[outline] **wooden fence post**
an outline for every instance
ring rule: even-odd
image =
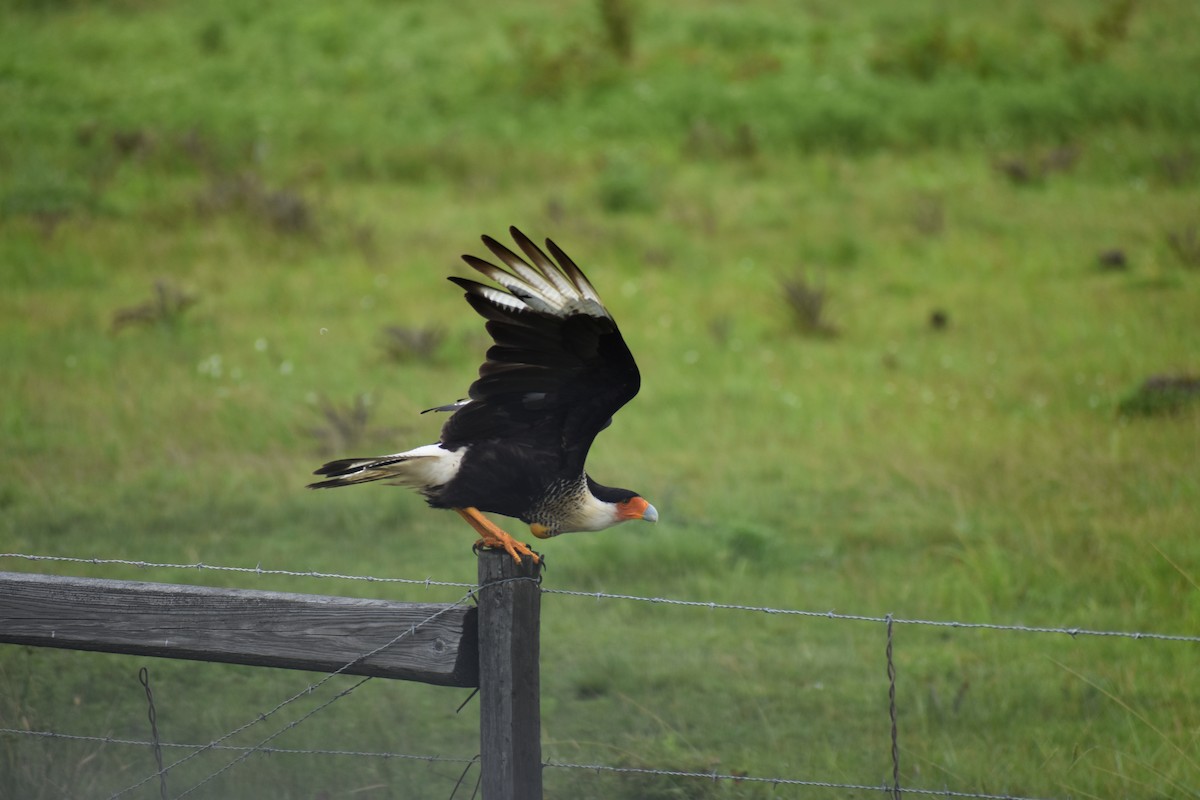
[[[519,565],[504,551],[480,550],[478,569],[480,728],[482,787],[484,800],[540,800],[542,796],[542,767],[540,741],[540,677],[539,673],[540,567],[527,558]]]

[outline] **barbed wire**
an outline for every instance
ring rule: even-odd
[[[901,787],[899,780],[894,668],[891,654],[894,625],[919,625],[945,628],[1119,638],[1200,643],[1200,636],[1148,632],[938,620],[869,615],[657,597],[541,587],[541,593],[568,597],[636,602],[690,608],[758,613],[786,616],[873,623],[886,626],[892,753],[892,782],[878,785],[841,783],[776,777],[763,777],[663,769],[544,761],[542,767],[743,782],[890,793],[895,797],[906,794],[989,800],[1038,800],[1020,796]],[[240,754],[177,796],[183,798],[256,753],[363,756],[474,764],[480,756],[469,759],[429,755],[312,749],[305,750],[271,747],[270,743],[370,680],[365,677],[252,746],[232,746],[224,742],[267,719],[300,698],[313,693],[332,678],[393,644],[446,611],[474,599],[481,588],[471,583],[280,569],[212,565],[201,562],[186,564],[115,559],[0,553],[0,557],[38,562],[125,566],[148,569],[206,570],[256,575],[372,582],[430,587],[455,587],[468,591],[459,599],[375,649],[356,658],[247,723],[205,745],[160,744],[164,747],[191,748],[190,754],[109,797],[114,800],[209,750],[231,750]],[[151,742],[0,728],[0,734],[14,734],[153,747]],[[501,580],[496,583],[536,579],[523,577]]]
[[[1063,634],[1073,637],[1084,636],[1112,637],[1200,643],[1200,636],[1131,631],[1116,631],[1070,627],[1052,627],[911,618],[840,613],[833,611],[818,611],[704,601],[699,601],[559,589],[543,587],[542,593],[608,600],[622,600],[715,610],[730,610],[763,613],[769,615],[780,615],[885,624],[930,626],[963,629],[977,629],[1026,633]]]
[[[205,748],[215,751],[252,752],[265,754],[396,759],[464,764],[476,763],[480,760],[478,755],[469,758],[426,754],[415,754],[379,751],[363,751],[317,748],[287,748],[267,746],[236,745],[211,743],[207,745],[188,743],[158,742],[162,748],[191,749]],[[38,731],[8,728],[0,728],[0,735],[15,735],[39,738],[86,742],[98,744],[144,747],[153,747],[155,743],[150,740],[139,740],[108,736],[70,734],[54,731]]]
[[[887,793],[893,793],[962,798],[973,798],[977,800],[1045,800],[1049,799],[1021,796],[913,788],[896,788],[886,783],[877,785],[844,783],[771,777],[766,777],[726,774],[715,772],[701,772],[634,767],[624,767],[595,764],[582,764],[547,761],[543,763],[543,767],[562,768],[600,772],[621,773],[727,781],[738,783],[756,783],[777,786],[793,786]]]
[[[15,553],[0,553],[0,559],[10,558],[38,562],[57,562],[112,566],[125,566],[147,569],[203,570],[258,575],[321,579],[331,579],[366,582],[390,583],[434,587],[472,588],[476,584],[461,582],[438,581],[431,578],[419,579],[333,573],[314,571],[298,571],[283,569],[264,569],[260,564],[254,567],[240,567],[207,564],[203,562],[187,563],[153,562],[136,560],[38,555]]]
[[[893,793],[895,788],[885,783],[878,785],[856,784],[777,777],[725,774],[717,772],[702,772],[645,767],[630,767],[601,764],[574,763],[545,760],[542,768],[573,770],[597,773],[627,774],[747,783],[854,791]],[[212,750],[285,755],[389,759],[470,765],[479,762],[480,756],[462,757],[382,751],[363,751],[311,748],[292,748],[244,746],[220,744],[207,747]],[[71,734],[49,731],[28,731],[20,729],[0,728],[0,735],[4,734],[122,746],[153,747],[153,741]],[[957,791],[944,789],[900,788],[902,794],[959,798],[970,798],[974,800],[1048,800],[1034,797]],[[162,748],[195,749],[207,746],[195,744],[161,742]]]
[[[1043,626],[898,617],[893,615],[878,616],[837,612],[833,610],[821,611],[707,601],[703,601],[551,588],[542,586],[541,593],[601,600],[617,600],[684,607],[763,613],[769,615],[795,616],[845,621],[866,622],[886,625],[890,617],[894,625],[913,625],[972,630],[984,630],[1065,635],[1072,637],[1088,636],[1200,643],[1200,635],[1173,634],[1143,631],[1129,631],[1057,626]],[[0,559],[11,558],[31,561],[60,562],[99,565],[131,566],[141,568],[221,571],[247,574],[387,583],[432,587],[474,588],[472,583],[419,579],[276,569],[212,565],[201,562],[188,564],[136,561],[132,560],[0,553]]]

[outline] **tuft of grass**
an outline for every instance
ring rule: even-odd
[[[117,333],[128,327],[160,325],[170,327],[178,327],[185,313],[197,302],[198,298],[194,293],[180,288],[165,279],[157,279],[153,285],[152,299],[136,305],[120,308],[112,313],[110,332]]]
[[[1124,397],[1120,402],[1118,410],[1121,415],[1131,417],[1150,417],[1177,414],[1187,409],[1200,406],[1200,377],[1168,375],[1160,375],[1148,378],[1135,390]]]
[[[201,215],[239,214],[262,223],[277,233],[292,236],[311,236],[317,232],[317,218],[311,202],[295,189],[269,187],[258,173],[248,171],[232,175],[214,175],[207,187],[195,197],[195,207]]]
[[[780,287],[793,324],[803,335],[830,338],[838,336],[838,328],[829,321],[827,305],[829,297],[826,286],[815,284],[805,272],[799,272],[780,280]]]
[[[1074,146],[1061,146],[1052,148],[1040,153],[1031,153],[1003,156],[993,162],[996,170],[1015,184],[1020,185],[1040,183],[1053,174],[1070,172],[1075,166],[1081,150]]]
[[[387,325],[382,329],[381,344],[387,358],[394,363],[419,362],[429,362],[435,359],[439,349],[447,337],[444,329],[434,326],[422,326]]]
[[[623,62],[630,62],[634,55],[636,29],[639,12],[637,0],[595,0],[604,32],[604,39],[609,49]]]
[[[321,425],[308,428],[307,432],[317,441],[319,454],[324,457],[347,454],[358,451],[368,444],[395,435],[396,429],[373,426],[371,420],[374,406],[366,394],[357,394],[349,403],[340,404],[323,397],[318,402],[317,408],[322,421]]]
[[[1169,250],[1179,264],[1183,267],[1189,269],[1200,269],[1200,227],[1194,224],[1180,227],[1167,231],[1165,239]]]

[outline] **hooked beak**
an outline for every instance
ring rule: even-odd
[[[658,519],[658,511],[641,496],[634,496],[627,501],[619,504],[618,511],[618,522],[633,520],[642,520],[655,523]]]

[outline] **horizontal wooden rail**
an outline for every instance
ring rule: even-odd
[[[479,685],[477,609],[455,605],[398,603],[390,601],[165,584],[0,572],[0,642],[127,654],[221,662],[402,679],[449,686],[474,687]],[[404,633],[401,638],[378,652],[372,652]]]

